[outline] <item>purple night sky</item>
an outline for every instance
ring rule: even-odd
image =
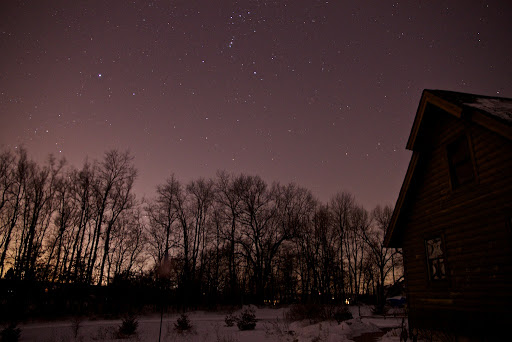
[[[324,203],[338,191],[349,190],[368,210],[379,204],[395,204],[411,154],[405,146],[423,88],[442,89],[512,98],[512,1],[314,1],[294,0],[272,1],[212,1],[204,0],[156,1],[23,1],[3,0],[0,5],[0,148],[13,150],[23,145],[34,159],[42,163],[50,152],[80,169],[85,158],[100,159],[107,149],[131,150],[139,173],[135,190],[139,196],[153,196],[155,186],[174,173],[182,183],[200,177],[214,177],[218,169],[260,176],[268,182],[295,183],[309,189]]]

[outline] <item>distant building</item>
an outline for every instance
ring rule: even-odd
[[[425,90],[422,95],[407,145],[413,153],[385,239],[386,246],[403,248],[409,324],[412,331],[443,331],[456,336],[458,341],[475,340],[494,341],[501,331],[507,331],[510,336],[512,320],[512,99],[436,90]]]

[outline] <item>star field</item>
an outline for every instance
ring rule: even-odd
[[[422,90],[428,88],[512,97],[512,5],[502,1],[401,1],[208,1],[57,1],[46,3],[7,0],[0,5],[0,146],[6,149],[15,149],[23,145],[36,160],[44,160],[49,153],[65,157],[70,164],[80,168],[85,158],[100,158],[106,150],[114,148],[133,152],[139,173],[136,188],[138,194],[152,196],[156,185],[163,182],[172,172],[183,182],[200,177],[213,177],[218,169],[259,175],[268,181],[295,182],[311,190],[324,203],[339,190],[349,190],[367,209],[379,204],[394,204],[410,158],[405,146]]]

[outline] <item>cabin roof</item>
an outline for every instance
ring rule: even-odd
[[[400,247],[400,237],[402,233],[399,223],[400,216],[403,211],[403,206],[410,189],[411,183],[414,177],[420,154],[419,147],[420,142],[418,136],[424,125],[424,116],[426,115],[425,110],[428,104],[432,104],[442,109],[448,115],[452,115],[457,118],[463,118],[488,129],[512,141],[512,99],[510,98],[488,96],[442,90],[435,90],[425,89],[422,94],[406,148],[413,151],[413,153],[395,207],[385,238],[385,245],[389,247]]]
[[[497,120],[512,126],[512,99],[510,98],[488,96],[441,90],[440,90],[425,90],[435,95],[466,109],[475,109]]]

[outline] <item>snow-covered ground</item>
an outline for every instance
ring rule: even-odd
[[[236,326],[226,328],[224,320],[227,312],[210,312],[198,311],[189,313],[189,318],[194,328],[191,333],[177,333],[174,329],[174,324],[180,315],[164,315],[162,328],[161,341],[170,342],[178,341],[201,342],[213,341],[218,342],[294,341],[299,342],[308,341],[353,341],[354,337],[371,332],[388,331],[384,336],[378,338],[377,341],[392,342],[399,342],[401,318],[390,315],[384,318],[372,316],[370,307],[350,307],[355,318],[338,324],[334,321],[326,321],[314,324],[305,321],[288,323],[284,318],[284,314],[287,309],[282,308],[278,309],[264,308],[256,309],[257,324],[254,331],[239,331]],[[121,340],[115,337],[118,328],[121,324],[121,320],[89,320],[85,319],[79,323],[77,337],[75,337],[73,320],[48,322],[35,322],[18,325],[21,330],[21,341],[61,342],[70,341],[129,341],[152,342],[159,341],[160,315],[152,316],[139,316],[137,334],[127,339]]]

